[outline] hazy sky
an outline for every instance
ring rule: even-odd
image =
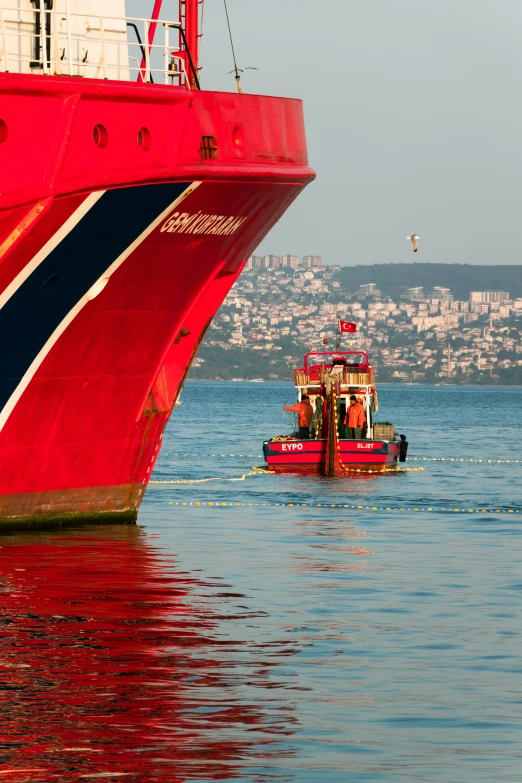
[[[244,91],[298,97],[304,100],[310,164],[318,176],[260,246],[259,253],[320,254],[326,262],[344,264],[413,261],[495,264],[520,262],[522,239],[522,156],[522,2],[515,0],[228,0],[239,67],[256,66],[259,71],[245,71],[243,82]],[[205,0],[202,85],[206,89],[235,89],[230,48],[222,0]],[[421,234],[420,250],[414,257],[405,238],[409,233]],[[153,0],[128,0],[129,11],[147,11]],[[177,0],[164,0],[165,15],[176,17]]]

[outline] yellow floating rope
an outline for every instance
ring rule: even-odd
[[[264,454],[239,454],[209,453],[205,454],[199,453],[167,453],[162,453],[162,456],[169,457],[197,457],[201,458],[204,457],[227,458],[235,458],[239,457],[244,458],[263,458]]]
[[[522,460],[518,459],[507,460],[503,459],[485,459],[445,457],[408,457],[408,461],[440,461],[464,463],[498,464],[509,464],[522,463]]]
[[[305,503],[263,502],[237,502],[215,501],[167,501],[168,505],[183,507],[257,507],[286,508],[302,508],[347,509],[355,511],[375,511],[424,513],[428,512],[454,514],[522,514],[522,509],[516,508],[495,509],[491,508],[430,507],[411,506],[393,507],[366,506],[362,505],[337,503]]]
[[[206,483],[216,481],[227,481],[232,482],[245,481],[247,477],[263,474],[267,474],[271,472],[267,470],[269,469],[254,467],[248,472],[239,477],[213,477],[201,479],[186,480],[152,480],[148,483],[158,485],[184,485]]]

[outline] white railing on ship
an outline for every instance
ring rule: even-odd
[[[179,46],[179,31],[181,26],[179,21],[156,20],[134,17],[111,17],[95,15],[70,13],[68,6],[66,11],[47,10],[44,6],[44,0],[39,0],[40,7],[27,11],[0,8],[0,71],[29,72],[38,71],[46,75],[88,76],[92,78],[153,81],[155,75],[166,84],[179,84],[182,78],[188,86],[192,81],[186,72],[185,57]],[[151,26],[163,27],[163,41],[152,45],[148,43]],[[95,48],[97,44],[101,48],[95,62],[89,62],[87,45]],[[85,34],[74,29],[75,22],[81,25],[82,19],[85,23]],[[129,39],[128,32],[129,28],[133,30],[137,41]],[[176,44],[171,43],[171,31],[175,31]],[[35,57],[36,42],[39,42],[39,57]],[[93,33],[100,33],[98,38],[89,37]],[[82,45],[85,52],[84,57],[80,56]],[[59,29],[64,21],[67,29]],[[39,17],[39,29],[35,28]],[[50,20],[50,33],[47,26]]]

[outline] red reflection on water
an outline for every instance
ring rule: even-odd
[[[280,740],[293,734],[295,721],[290,706],[272,703],[269,714],[258,696],[248,701],[238,693],[252,685],[271,689],[270,671],[257,671],[255,683],[238,656],[242,643],[219,633],[221,623],[234,618],[220,583],[205,581],[175,570],[139,528],[109,527],[93,531],[6,537],[0,540],[0,590],[2,604],[0,650],[0,751],[3,758],[2,779],[30,781],[100,779],[176,783],[180,781],[238,778],[251,760],[281,756]],[[255,616],[236,609],[235,619]],[[255,780],[275,779],[267,773]],[[221,617],[224,604],[230,613]]]

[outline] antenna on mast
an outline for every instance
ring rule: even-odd
[[[249,67],[242,69],[238,68],[235,52],[228,10],[227,4],[227,0],[224,0],[224,4],[226,16],[233,59],[234,69],[228,73],[235,73],[235,77],[237,85],[238,91],[241,95],[242,91],[241,82],[241,78],[240,74],[247,70],[258,70],[254,67]]]
[[[232,53],[234,66],[235,76],[239,93],[242,93],[241,83],[240,79],[241,79],[239,70],[237,64],[231,29],[230,21],[229,17],[227,4],[226,0],[223,0],[224,4],[227,22]]]

